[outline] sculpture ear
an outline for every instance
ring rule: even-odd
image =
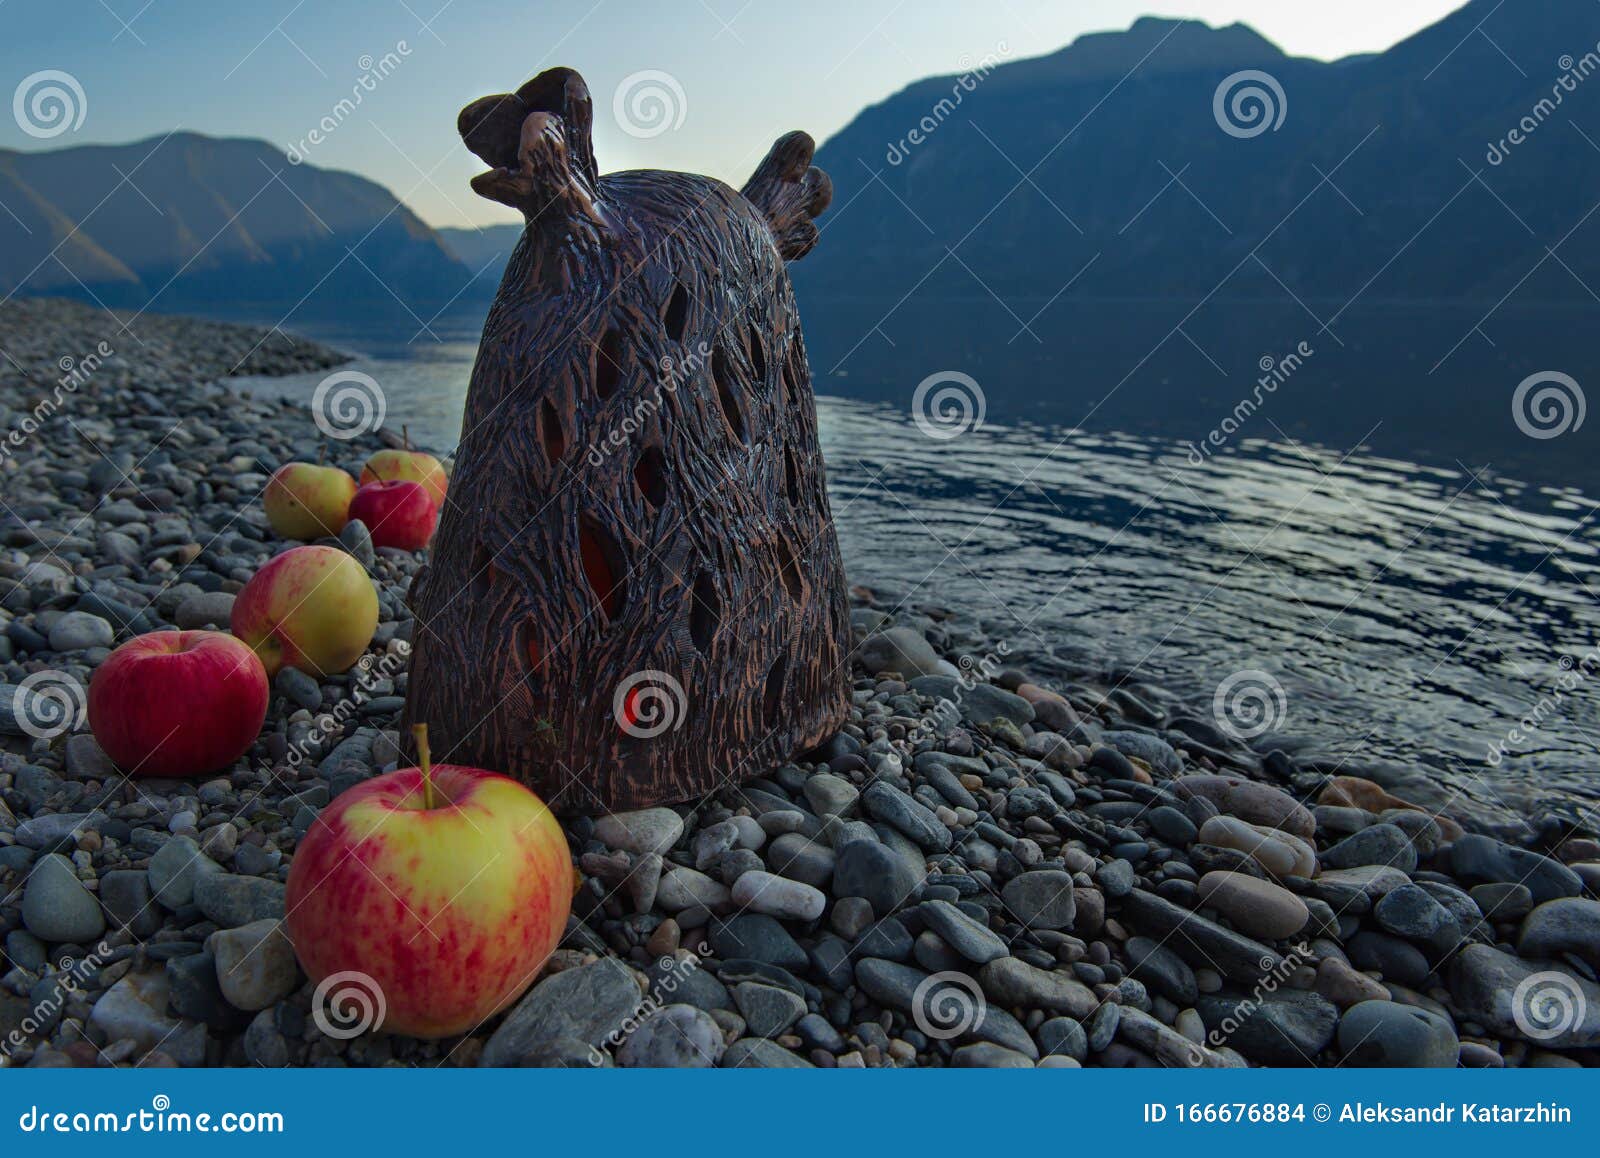
[[[516,166],[521,127],[528,110],[515,94],[496,94],[473,101],[458,113],[458,132],[469,150],[493,167],[512,168]]]
[[[810,251],[818,241],[819,231],[813,222],[828,206],[832,198],[832,184],[826,173],[811,164],[815,148],[812,138],[803,131],[793,131],[779,138],[740,192],[767,217],[781,256],[786,260],[796,260]]]
[[[567,151],[574,169],[592,187],[597,184],[599,177],[592,141],[593,123],[592,101],[586,84],[580,74],[569,68],[559,67],[545,71],[521,87],[516,94],[528,111],[548,111],[560,117],[565,128]]]

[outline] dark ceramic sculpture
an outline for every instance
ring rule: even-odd
[[[474,191],[519,209],[528,221],[488,317],[471,381],[456,467],[430,560],[410,592],[416,621],[405,724],[428,723],[438,759],[506,772],[562,811],[618,810],[697,797],[766,770],[831,737],[847,715],[849,640],[846,588],[825,489],[810,375],[786,263],[811,249],[832,188],[803,132],[781,137],[741,192],[704,176],[652,170],[599,175],[592,150],[590,94],[577,72],[556,68],[514,93],[483,98],[462,110],[459,127],[467,147],[494,168],[472,180]]]

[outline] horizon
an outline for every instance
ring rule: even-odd
[[[596,146],[603,171],[655,167],[700,171],[739,186],[778,134],[799,127],[823,143],[872,106],[921,79],[960,73],[982,59],[1005,64],[1055,54],[1087,34],[1126,31],[1139,19],[1192,20],[1216,31],[1243,24],[1291,56],[1330,61],[1386,50],[1464,5],[1462,0],[1356,1],[1338,12],[1285,10],[1264,0],[1195,0],[1145,12],[1149,0],[1096,0],[1067,11],[1044,0],[1018,0],[979,12],[950,0],[908,13],[903,0],[865,5],[828,0],[801,26],[782,13],[701,3],[681,19],[617,19],[638,0],[603,0],[560,25],[560,34],[517,64],[513,36],[494,34],[496,22],[532,22],[550,6],[447,0],[431,15],[400,0],[346,7],[311,26],[302,1],[282,0],[271,13],[233,12],[200,28],[183,10],[199,8],[194,0],[119,12],[109,3],[90,4],[107,35],[87,39],[44,0],[14,0],[0,11],[0,25],[11,31],[0,50],[8,85],[42,70],[61,70],[78,82],[84,93],[82,122],[66,134],[35,140],[9,119],[0,124],[0,149],[25,153],[136,143],[182,133],[217,139],[257,139],[316,168],[347,172],[378,183],[433,228],[477,228],[519,221],[509,210],[473,196],[466,183],[483,166],[462,147],[454,129],[454,112],[477,96],[513,89],[546,67],[565,62],[588,76],[597,101]],[[210,95],[165,83],[178,60],[192,74],[197,59],[215,67]],[[265,99],[206,109],[206,97],[265,80]],[[643,118],[667,108],[672,124],[622,125],[612,113],[629,97]],[[338,122],[317,142],[310,131],[335,113]],[[360,85],[366,92],[347,113],[338,104]],[[614,20],[593,19],[608,8]]]

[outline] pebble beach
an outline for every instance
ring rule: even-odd
[[[344,674],[317,679],[290,667],[278,672],[260,739],[231,769],[175,781],[124,776],[78,719],[75,700],[116,645],[148,631],[228,627],[234,594],[287,544],[270,530],[259,497],[278,466],[323,458],[354,473],[393,433],[328,439],[300,400],[260,400],[226,381],[336,368],[346,355],[274,330],[152,315],[130,318],[59,300],[0,304],[0,1066],[1130,1067],[1395,1066],[1491,1068],[1600,1065],[1600,829],[1593,814],[1530,815],[1510,824],[1472,816],[1404,770],[1379,778],[1244,741],[1196,690],[1102,681],[1091,672],[1031,671],[964,609],[896,599],[896,576],[852,576],[852,718],[825,746],[701,800],[625,814],[565,817],[576,889],[565,937],[536,982],[509,1008],[467,1035],[429,1042],[393,1034],[330,999],[304,976],[282,927],[286,881],[299,843],[339,793],[397,765],[412,624],[406,593],[426,554],[375,548],[359,521],[331,540],[365,567],[377,590],[380,623],[364,658]]]

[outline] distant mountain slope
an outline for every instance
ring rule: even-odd
[[[384,187],[356,175],[289,163],[281,151],[264,142],[177,134],[119,146],[85,146],[40,152],[0,151],[0,268],[0,291],[91,293],[115,305],[154,303],[159,309],[219,301],[293,304],[303,298],[347,305],[376,302],[445,300],[471,276],[434,232]]]
[[[1588,0],[1528,0],[1496,12],[1494,0],[1478,0],[1387,52],[1331,64],[1290,57],[1248,29],[1146,18],[1124,33],[1086,36],[1052,56],[1001,65],[941,115],[936,106],[956,88],[956,77],[923,80],[864,112],[820,150],[818,161],[836,182],[835,208],[817,252],[795,275],[809,289],[888,296],[986,293],[1048,297],[1098,253],[1093,270],[1068,292],[1080,297],[1205,296],[1246,260],[1224,287],[1227,293],[1284,296],[1273,275],[1302,297],[1347,299],[1378,275],[1367,293],[1421,300],[1500,298],[1531,265],[1528,230],[1552,244],[1580,222],[1600,192],[1600,153],[1577,130],[1600,142],[1600,76],[1577,84],[1543,125],[1496,167],[1484,154],[1547,97],[1563,71],[1600,42],[1600,7]],[[1281,128],[1242,140],[1219,129],[1212,100],[1222,79],[1244,68],[1267,72],[1282,86],[1287,108]],[[1571,238],[1560,255],[1585,281],[1600,285],[1600,225]],[[1388,277],[1379,270],[1440,211],[1443,215]],[[1528,287],[1534,293],[1562,297],[1576,284],[1564,274]],[[937,123],[920,145],[906,139],[929,116]],[[1486,180],[1451,198],[1471,180],[1468,165]],[[1267,270],[1248,258],[1258,245]]]
[[[496,285],[513,248],[524,232],[523,224],[510,223],[474,228],[443,227],[437,230],[448,249],[475,275],[481,274],[481,280],[486,281],[491,290]]]

